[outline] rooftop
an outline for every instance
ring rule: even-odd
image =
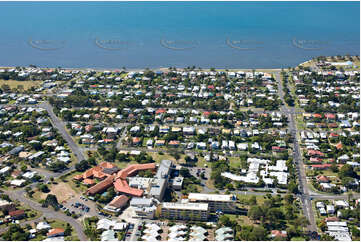
[[[208,204],[206,203],[176,203],[164,202],[166,203],[162,203],[162,207],[167,209],[171,209],[188,210],[198,210],[207,211],[208,209]]]
[[[200,200],[203,201],[213,201],[228,202],[235,201],[235,199],[233,195],[229,195],[213,194],[207,194],[195,193],[191,193],[188,195],[188,199],[193,202],[194,201]]]

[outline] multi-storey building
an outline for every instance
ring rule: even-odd
[[[228,195],[213,194],[209,194],[189,193],[188,198],[189,202],[200,203],[207,203],[209,206],[209,211],[212,212],[221,211],[225,213],[229,212],[233,212],[235,211],[235,207],[234,205],[236,201],[236,197],[235,196],[230,194]]]
[[[164,218],[172,219],[177,220],[194,220],[207,221],[209,215],[209,211],[208,204],[206,203],[172,203],[166,202],[161,204],[161,217]]]

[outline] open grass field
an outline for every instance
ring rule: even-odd
[[[199,156],[198,159],[198,160],[196,164],[197,167],[204,167],[208,166],[206,167],[211,167],[211,162],[207,162],[204,158]]]
[[[154,152],[148,152],[148,154],[152,156],[152,157],[155,161],[156,163],[160,163],[161,160],[170,160],[177,163],[183,163],[185,162],[184,157],[184,155],[180,155],[180,159],[176,162],[176,159],[172,156],[169,154],[165,153],[161,154]]]
[[[257,205],[258,204],[260,205],[264,203],[265,197],[262,195],[251,195],[237,194],[237,198],[240,202],[242,204],[249,201],[251,197],[255,196],[257,201]]]
[[[232,167],[238,169],[240,168],[241,164],[240,158],[238,157],[229,157],[230,167]]]
[[[32,87],[37,87],[43,82],[41,81],[25,81],[7,80],[1,80],[0,78],[0,87],[5,84],[9,85],[9,86],[11,89],[16,88],[20,85],[22,85],[25,91],[31,88]]]
[[[87,187],[86,186],[81,184],[79,185],[76,184],[73,178],[75,176],[84,173],[82,172],[71,172],[73,173],[69,173],[63,177],[63,180],[60,178],[56,180],[59,184],[64,183],[68,185],[76,194],[80,194],[84,193],[87,189]]]
[[[51,194],[56,195],[57,198],[59,203],[61,203],[71,198],[77,194],[77,191],[74,191],[70,183],[71,182],[66,183],[62,182],[60,182],[57,184],[49,185],[50,192],[48,193],[44,193],[40,191],[37,190],[33,195],[33,199],[34,199],[37,201],[45,200],[48,194]]]
[[[55,194],[59,202],[60,203],[69,199],[77,194],[71,187],[69,184],[62,182],[59,183],[51,186],[50,189],[51,190],[49,194]],[[46,197],[45,195],[45,197],[44,200]]]

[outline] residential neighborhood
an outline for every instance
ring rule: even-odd
[[[285,69],[253,70],[224,70],[192,68],[168,68],[136,70],[107,70],[22,67],[0,69],[0,79],[34,82],[31,88],[1,86],[0,125],[0,233],[3,240],[160,241],[320,240],[351,241],[360,239],[360,132],[360,72],[352,69],[328,68],[336,63],[326,65],[302,66]]]

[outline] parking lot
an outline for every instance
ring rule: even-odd
[[[82,216],[87,216],[85,217],[92,216],[97,216],[98,212],[94,203],[95,202],[90,201],[86,198],[82,196],[75,196],[77,197],[72,197],[72,198],[63,202],[62,205],[64,207],[60,208],[64,211],[68,210],[71,213],[79,214]]]

